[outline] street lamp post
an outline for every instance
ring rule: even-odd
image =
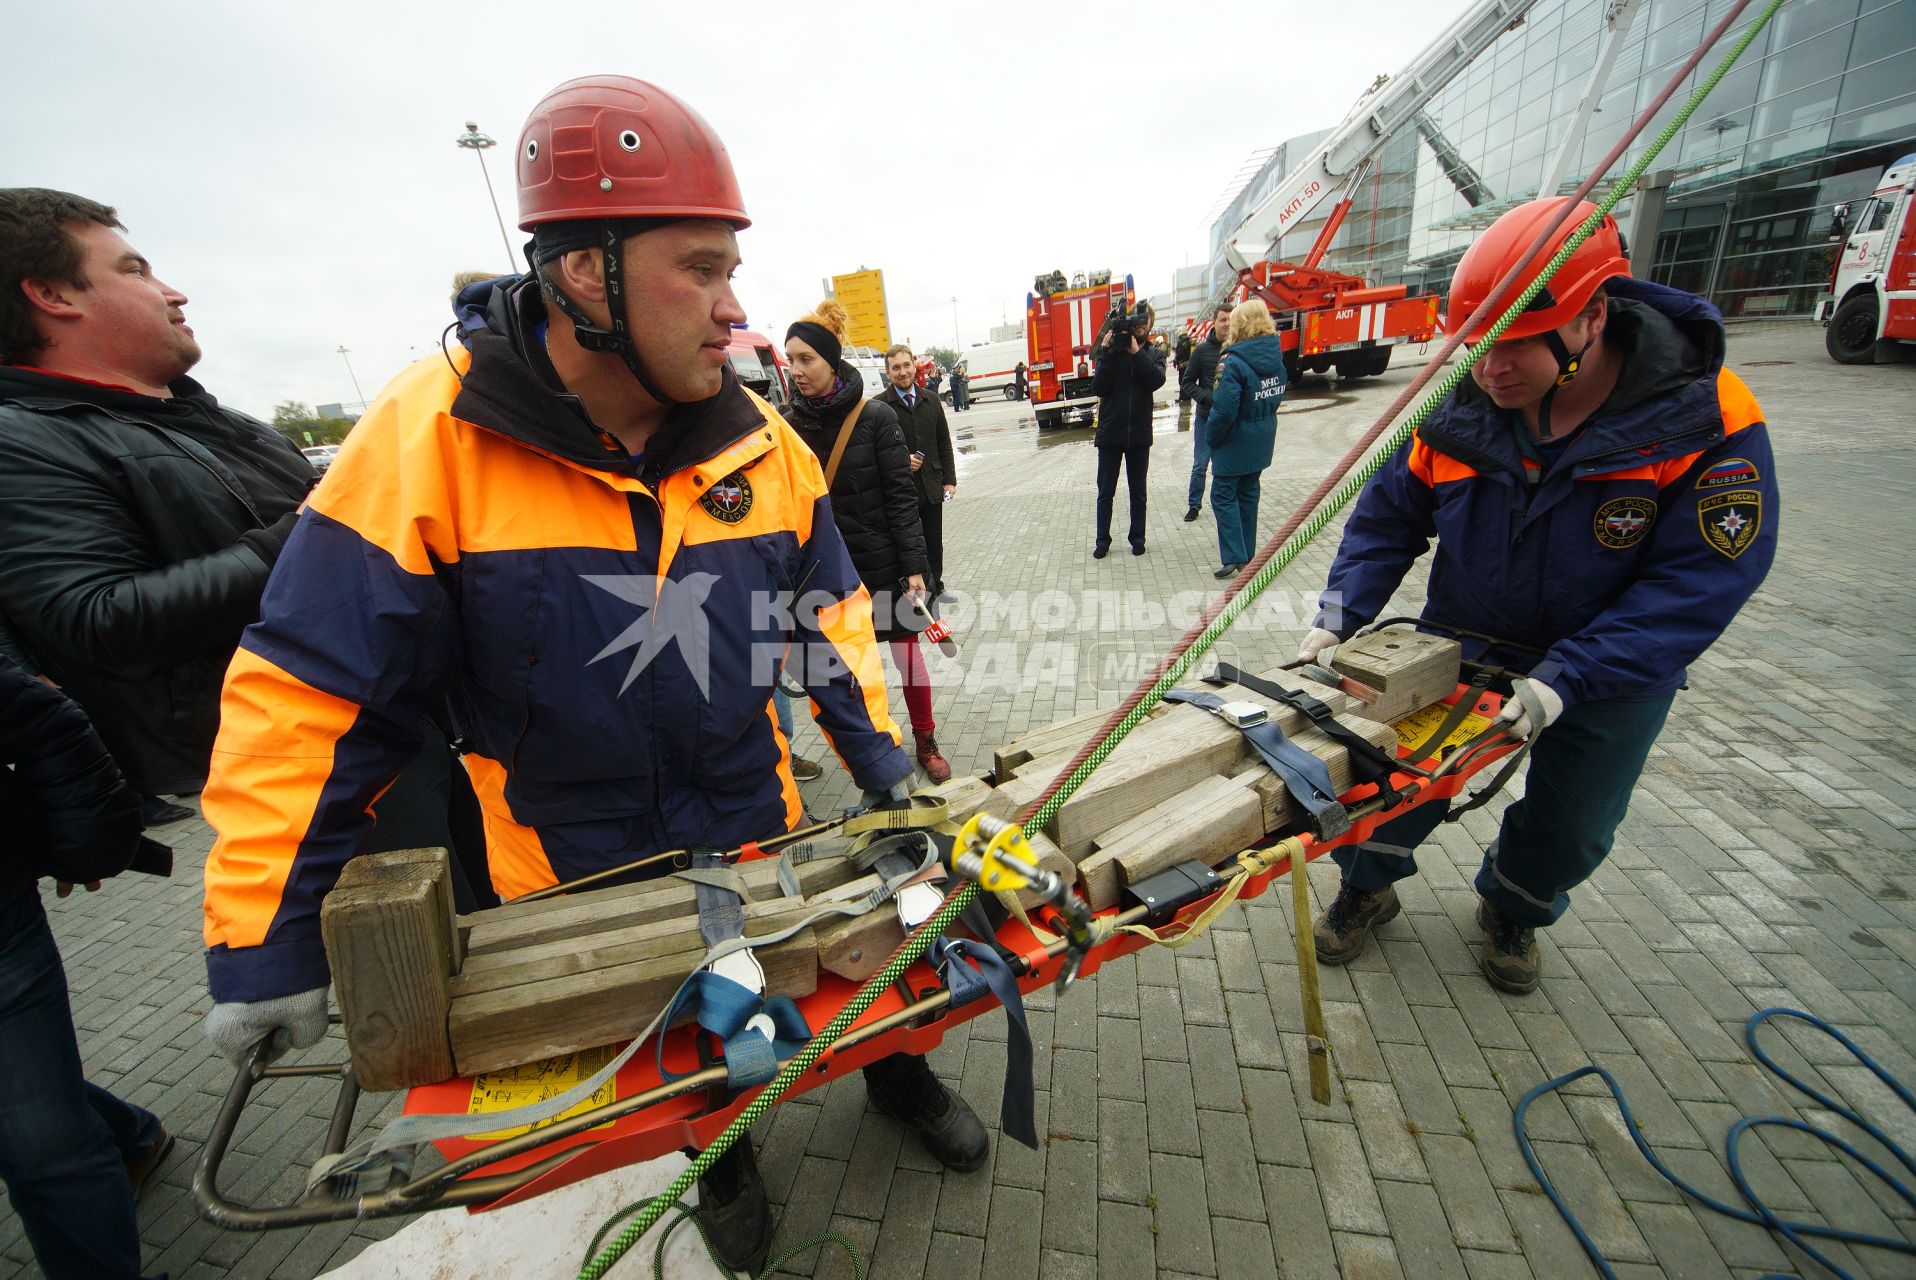
[[[954,295],[951,300],[953,305],[954,329],[954,351],[962,351],[962,345],[959,335],[958,304],[958,298]]]
[[[363,412],[367,404],[349,359],[349,349],[341,344],[337,349],[348,369],[362,412]]]
[[[507,254],[509,273],[516,270],[516,263],[509,236],[505,228],[494,190],[484,158],[484,151],[496,145],[495,139],[479,131],[475,122],[469,121],[465,123],[467,132],[455,140],[457,146],[472,150],[478,158],[484,180]]]

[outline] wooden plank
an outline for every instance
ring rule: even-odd
[[[994,752],[993,774],[998,786],[1031,772],[1032,762],[1063,752],[1064,760],[1077,751],[1108,718],[1115,707],[1107,707],[1033,730]],[[1168,709],[1160,703],[1149,714],[1154,717]]]
[[[466,952],[474,954],[508,949],[526,944],[584,935],[606,929],[696,915],[695,893],[688,882],[669,877],[633,884],[586,891],[531,903],[504,906],[461,919],[467,930]],[[796,866],[800,887],[807,895],[855,876],[857,870],[842,858],[829,857]],[[737,865],[749,893],[758,901],[779,897],[776,860],[767,858]]]
[[[1214,779],[1193,790],[1174,820],[1151,832],[1149,837],[1114,838],[1098,855],[1109,859],[1116,866],[1120,880],[1126,887],[1180,862],[1197,859],[1215,867],[1264,837],[1262,800],[1251,784],[1258,772],[1248,771],[1235,777]],[[1261,764],[1258,771],[1269,772]]]
[[[361,1087],[377,1092],[445,1080],[455,1073],[447,1029],[454,941],[452,919],[446,908],[450,875],[443,850],[436,859],[361,857],[352,882],[333,889],[322,904],[320,925],[355,1071]]]
[[[1139,726],[1115,749],[1095,774],[1062,807],[1049,831],[1065,854],[1077,863],[1089,854],[1098,836],[1211,776],[1234,772],[1256,758],[1253,749],[1240,732],[1211,713],[1196,707],[1173,705],[1166,714]],[[1228,698],[1261,704],[1287,736],[1296,737],[1310,726],[1309,718],[1287,706],[1240,688],[1228,688]],[[1351,701],[1343,693],[1314,684],[1309,691],[1335,713],[1342,713]],[[1265,677],[1288,687],[1301,687],[1304,681],[1288,672],[1271,672]]]
[[[432,871],[438,885],[447,922],[447,935],[451,942],[450,960],[453,973],[457,973],[463,961],[463,932],[459,926],[449,867],[450,853],[445,848],[420,848],[356,857],[347,863],[334,888],[350,887],[390,874],[386,869],[408,867],[446,868],[445,874]]]
[[[976,812],[990,794],[991,786],[981,774],[962,777],[957,777],[919,793],[942,800],[946,803],[948,819],[959,824]]]
[[[1459,678],[1461,647],[1456,640],[1395,626],[1339,644],[1332,657],[1333,669],[1378,690],[1382,696],[1364,709],[1363,715],[1381,722],[1393,722],[1453,693]]]
[[[528,943],[504,950],[476,954],[451,988],[454,997],[637,961],[660,955],[702,954],[705,948],[695,914],[678,918],[605,929],[586,935]],[[800,899],[782,899],[771,902],[745,904],[743,929],[747,938],[764,937],[799,921],[809,909]]]
[[[491,1071],[616,1042],[636,1035],[664,1006],[690,972],[699,954],[663,956],[462,996],[452,1001],[448,1022],[454,1062],[460,1075]],[[817,942],[809,928],[788,941],[756,951],[772,993],[803,996],[817,989]]]

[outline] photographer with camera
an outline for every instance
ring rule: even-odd
[[[1108,315],[1095,346],[1093,388],[1099,399],[1095,444],[1098,454],[1095,559],[1108,555],[1113,505],[1120,467],[1126,472],[1130,501],[1128,539],[1134,556],[1145,554],[1146,483],[1152,435],[1153,395],[1166,379],[1164,351],[1148,340],[1154,316],[1148,303],[1139,302],[1127,309],[1121,302]]]

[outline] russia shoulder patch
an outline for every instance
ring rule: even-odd
[[[1703,491],[1709,491],[1737,487],[1745,487],[1757,483],[1761,477],[1756,467],[1744,458],[1729,458],[1721,461],[1706,470],[1698,478],[1694,488]]]
[[[1753,544],[1760,529],[1762,517],[1762,496],[1759,490],[1739,489],[1710,494],[1698,501],[1698,517],[1702,535],[1709,546],[1731,559],[1737,558]]]

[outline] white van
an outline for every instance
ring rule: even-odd
[[[975,402],[995,393],[1008,400],[1017,399],[1015,366],[1027,360],[1026,342],[1021,338],[1015,340],[975,345],[960,353],[959,359],[966,369],[969,378],[968,395]],[[949,382],[940,396],[949,403]]]
[[[883,354],[874,348],[864,347],[846,347],[842,359],[860,374],[866,398],[877,398],[889,384],[885,370],[885,360]]]

